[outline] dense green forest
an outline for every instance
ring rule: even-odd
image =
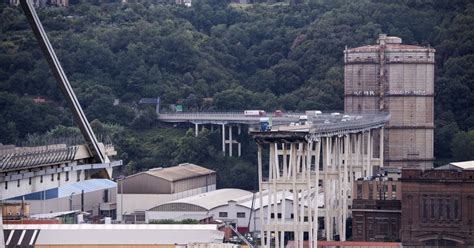
[[[220,151],[219,134],[206,129],[197,137],[184,128],[175,128],[156,122],[154,110],[136,105],[141,97],[161,97],[162,106],[179,103],[188,111],[205,110],[281,109],[286,110],[320,109],[325,110],[343,109],[343,51],[345,46],[352,47],[373,43],[380,33],[398,36],[407,44],[430,45],[436,49],[435,105],[435,155],[439,164],[445,161],[474,159],[474,4],[464,1],[433,0],[361,1],[326,0],[294,1],[289,4],[262,3],[246,5],[231,4],[224,0],[194,0],[192,7],[141,1],[137,3],[105,3],[84,0],[67,8],[49,7],[38,9],[39,15],[62,64],[89,119],[97,132],[109,135],[119,150],[119,156],[125,163],[121,173],[130,173],[158,166],[169,166],[182,162],[192,162],[217,170],[221,187],[255,188],[256,150],[252,140],[242,137],[244,157],[240,158],[223,157]],[[44,137],[57,137],[76,133],[70,114],[20,8],[0,3],[0,143],[12,143]],[[46,99],[45,103],[34,103],[37,97]],[[121,104],[114,105],[114,99],[119,99]],[[230,180],[238,176],[242,181]]]

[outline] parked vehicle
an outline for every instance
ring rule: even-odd
[[[273,114],[274,117],[282,117],[283,116],[283,112],[280,110],[275,110]]]

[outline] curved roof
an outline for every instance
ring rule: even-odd
[[[209,211],[215,208],[226,204],[232,200],[234,201],[239,198],[243,196],[247,196],[253,194],[249,191],[238,189],[231,189],[221,189],[213,191],[192,196],[176,200],[163,204],[162,205],[177,203],[188,204],[197,206],[205,209]],[[157,207],[151,208],[153,209]]]

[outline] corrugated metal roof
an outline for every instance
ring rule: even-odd
[[[243,207],[251,208],[252,204],[252,194],[245,196],[235,199],[238,205],[245,206]],[[260,193],[255,193],[254,206],[254,210],[258,210],[260,207]],[[268,191],[264,191],[262,194],[262,205],[265,207],[269,204],[268,199]],[[324,193],[320,192],[318,195],[317,203],[318,201],[318,207],[322,207],[324,204]],[[279,191],[278,193],[277,191],[277,203],[280,204],[283,198],[283,191]],[[286,200],[293,201],[293,194],[290,192],[286,192],[285,196]],[[300,192],[297,196],[301,199],[302,195]],[[269,200],[273,201],[273,196],[271,196]],[[305,201],[305,205],[307,205],[306,203]]]
[[[117,183],[107,179],[91,179],[89,180],[83,181],[65,185],[58,188],[58,198],[67,197],[74,193],[75,194],[81,194],[82,190],[84,190],[84,194],[85,193],[117,187]]]
[[[253,200],[253,193],[250,194],[236,199],[234,200],[238,203],[236,204],[239,205],[246,207],[250,209],[252,206],[252,202],[254,199],[254,210],[256,210],[260,208],[260,194],[258,191],[256,194],[255,192],[255,197]],[[267,207],[268,203],[268,191],[265,191],[261,193],[263,198],[262,205]],[[281,191],[277,193],[277,203],[280,204],[283,198],[283,192]],[[287,192],[285,196],[286,199],[291,201],[293,196],[291,193]],[[273,196],[270,196],[270,200],[273,201]]]
[[[31,215],[30,217],[34,219],[49,219],[56,218],[62,216],[71,214],[81,212],[78,210],[74,210],[70,211],[66,211],[58,212],[49,213],[39,214]]]
[[[449,165],[453,165],[460,168],[464,170],[470,170],[474,169],[474,160],[470,161],[456,162],[449,163],[451,164]]]
[[[253,193],[251,192],[239,189],[221,189],[213,191],[181,199],[175,200],[161,205],[177,203],[182,203],[194,205],[210,210],[220,206],[226,205],[231,200],[236,202],[236,204],[250,209],[252,206],[253,197]],[[254,210],[260,209],[260,193],[255,193],[254,204]],[[261,205],[266,206],[269,204],[267,194],[268,196],[268,191],[262,192],[263,200]],[[318,195],[318,206],[321,207],[324,205],[324,195],[321,191]],[[283,196],[283,192],[279,191],[277,194],[277,202],[281,203]],[[286,200],[292,201],[293,197],[292,193],[286,192],[285,196]],[[301,192],[297,197],[302,197]],[[273,201],[273,197],[271,195],[271,201]]]
[[[228,203],[228,201],[238,199],[239,197],[248,196],[253,194],[249,191],[238,189],[220,189],[217,190],[192,196],[172,201],[164,204],[182,203],[195,205],[210,210]]]
[[[193,164],[189,163],[184,163],[177,166],[159,169],[160,168],[150,170],[143,173],[164,179],[171,182],[199,176],[211,174],[215,173],[215,171]]]

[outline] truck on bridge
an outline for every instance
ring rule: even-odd
[[[244,116],[265,116],[266,114],[267,113],[263,110],[244,110]]]

